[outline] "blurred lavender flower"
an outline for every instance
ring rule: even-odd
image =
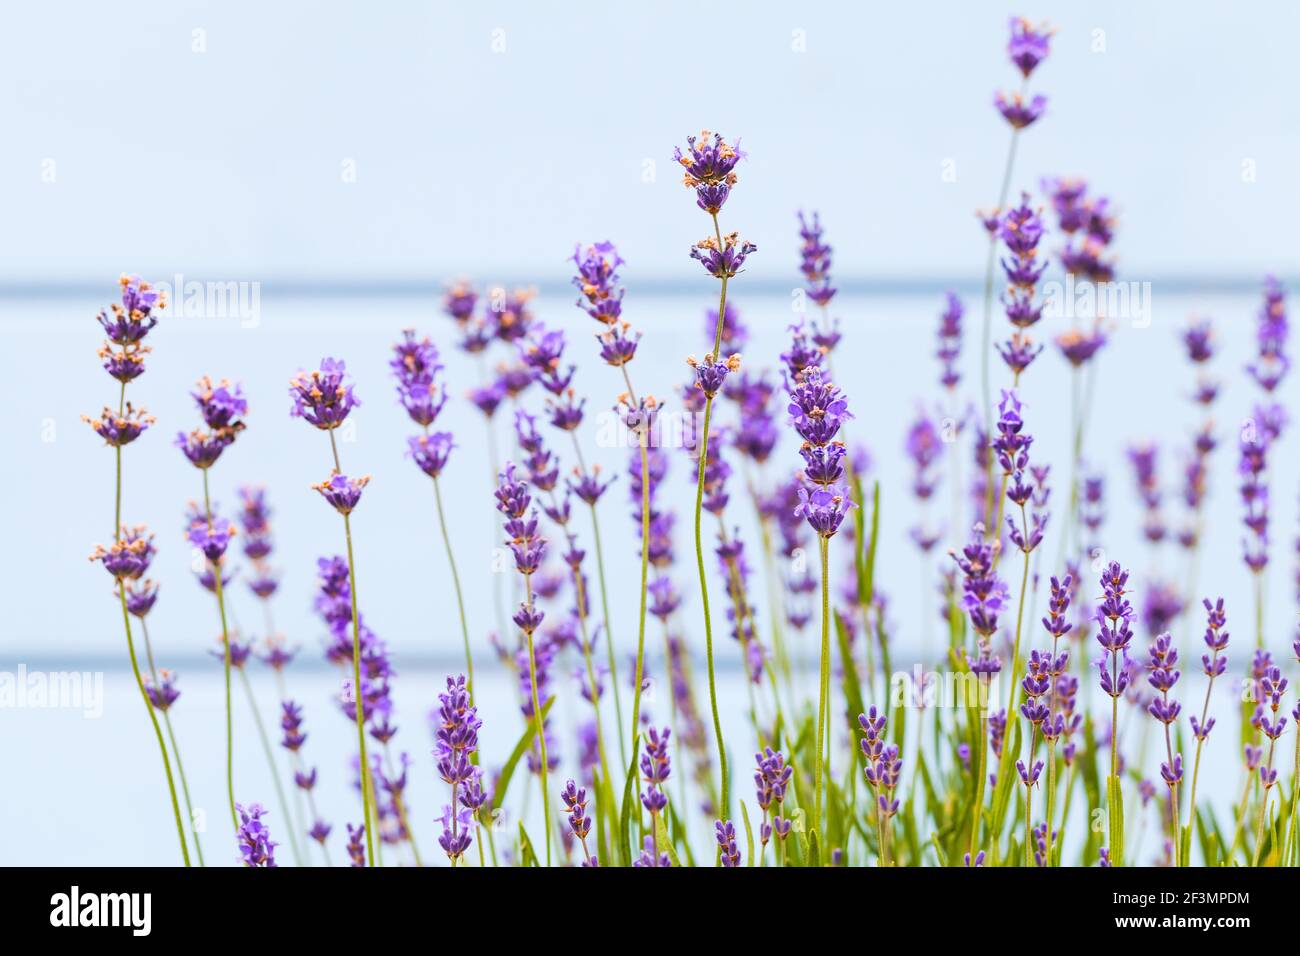
[[[275,868],[274,849],[278,844],[270,839],[270,832],[261,818],[266,812],[260,804],[255,803],[246,807],[236,804],[239,820],[237,838],[242,859],[245,866]]]

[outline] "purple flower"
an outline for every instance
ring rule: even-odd
[[[361,499],[363,490],[370,481],[369,475],[354,479],[341,474],[335,471],[326,482],[312,485],[331,506],[342,515],[348,515],[353,511]]]
[[[209,469],[219,458],[224,451],[234,440],[234,432],[227,430],[209,432],[199,429],[188,433],[178,432],[174,444],[197,469]]]
[[[119,582],[140,579],[147,570],[156,552],[153,543],[153,536],[143,524],[130,528],[122,526],[118,539],[106,549],[97,545],[89,559],[101,562],[109,573]]]
[[[197,517],[192,522],[187,533],[187,540],[196,548],[201,551],[209,561],[216,562],[220,560],[237,531],[235,527],[227,518],[214,517],[210,521],[202,517]]]
[[[474,289],[466,282],[460,281],[448,288],[444,296],[443,305],[444,312],[459,324],[464,324],[472,317],[477,301],[478,296]]]
[[[721,862],[724,868],[733,868],[740,867],[742,862],[740,852],[737,845],[735,828],[732,822],[728,820],[715,822],[715,835],[720,851]]]
[[[994,105],[1011,127],[1017,130],[1027,128],[1040,118],[1046,110],[1046,97],[1040,94],[1035,95],[1027,102],[1021,93],[1017,92],[1009,96],[999,91],[994,97]]]
[[[1127,658],[1127,651],[1133,635],[1130,626],[1133,610],[1126,596],[1129,592],[1125,588],[1129,574],[1117,562],[1113,562],[1102,572],[1101,579],[1104,595],[1096,615],[1098,627],[1097,640],[1108,655],[1098,663],[1102,690],[1114,699],[1120,697],[1128,687],[1129,679],[1126,669],[1120,666]]]
[[[275,868],[274,848],[279,844],[270,840],[270,832],[261,818],[266,812],[260,804],[255,803],[246,807],[237,803],[236,808],[240,821],[237,834],[240,852],[245,866]]]
[[[434,422],[445,404],[447,397],[438,380],[444,367],[439,358],[438,350],[428,338],[416,340],[414,331],[409,329],[403,331],[403,341],[394,346],[394,357],[389,364],[395,375],[399,400],[413,421],[426,428]]]
[[[565,806],[565,811],[568,815],[568,823],[571,831],[576,838],[583,842],[585,851],[585,840],[591,828],[591,818],[585,814],[587,802],[587,792],[585,788],[579,788],[571,778],[561,793],[561,799]]]
[[[638,331],[629,335],[631,327],[627,322],[610,323],[605,331],[597,336],[600,346],[599,354],[606,363],[617,368],[625,366],[634,358],[641,335]]]
[[[680,148],[674,148],[673,160],[684,168],[684,185],[698,191],[700,186],[723,184],[733,187],[737,181],[734,171],[736,166],[746,155],[739,147],[739,140],[733,145],[728,144],[721,135],[703,129],[698,137],[687,136],[687,150],[684,154]]]
[[[1247,371],[1260,387],[1270,394],[1275,390],[1289,370],[1290,362],[1285,350],[1289,333],[1289,329],[1285,308],[1285,290],[1274,277],[1270,276],[1265,279],[1264,305],[1259,314],[1256,339],[1257,343],[1257,358],[1247,366]]]
[[[157,323],[158,319],[152,312],[166,308],[165,298],[140,276],[123,274],[118,279],[122,290],[121,305],[115,303],[110,306],[111,316],[101,309],[97,318],[110,341],[116,345],[127,346],[140,343]]]
[[[128,612],[138,618],[144,618],[153,607],[156,602],[158,593],[158,585],[149,579],[137,584],[126,582],[126,593]]]
[[[410,455],[420,469],[430,477],[437,478],[445,467],[451,451],[455,446],[452,434],[448,432],[437,432],[408,438],[408,447]]]
[[[366,863],[366,848],[364,839],[365,829],[364,824],[354,827],[348,823],[347,828],[349,836],[347,844],[347,850],[352,867],[364,867]]]
[[[715,236],[706,237],[691,248],[690,257],[699,261],[708,273],[718,279],[732,278],[740,272],[747,257],[757,250],[757,246],[751,242],[741,240],[738,233],[734,232],[723,237],[721,246]]]
[[[207,427],[215,432],[236,432],[243,429],[244,425],[239,419],[247,413],[247,403],[243,396],[241,388],[237,384],[232,388],[230,383],[224,379],[215,385],[207,375],[197,382],[196,390],[191,394],[199,408],[202,417]]]
[[[158,680],[155,684],[147,674],[142,677],[146,687],[146,693],[155,710],[166,712],[180,696],[180,691],[175,687],[176,675],[168,669],[160,669],[158,673]]]
[[[155,418],[141,409],[134,408],[130,402],[126,402],[122,413],[120,414],[105,406],[99,419],[94,419],[83,415],[82,419],[111,447],[121,447],[131,443],[155,422]]]
[[[1034,70],[1048,55],[1052,31],[1044,25],[1035,25],[1024,17],[1013,17],[1010,22],[1011,36],[1008,45],[1008,55],[1011,61],[1021,72],[1024,77],[1028,78]]]
[[[696,375],[694,387],[702,392],[708,398],[714,397],[722,388],[728,374],[740,370],[740,355],[732,354],[726,361],[716,361],[711,353],[706,355],[703,363],[698,362],[693,356],[688,357],[687,362],[694,370]]]
[[[671,772],[671,763],[668,751],[668,742],[671,735],[670,729],[666,728],[660,730],[652,727],[648,730],[644,751],[640,760],[641,775],[648,787],[641,794],[641,802],[652,815],[662,811],[667,803],[667,794],[664,785],[668,780]]]
[[[955,294],[951,291],[946,294],[945,310],[941,313],[938,335],[938,348],[935,354],[940,361],[942,369],[940,380],[941,385],[950,391],[955,390],[960,381],[960,373],[958,367],[961,352],[963,305]]]
[[[962,604],[970,618],[972,627],[976,634],[989,640],[998,630],[998,617],[1009,600],[1009,591],[1005,583],[996,576],[993,545],[985,541],[982,529],[977,526],[970,541],[959,554],[954,553],[953,557],[963,574],[963,593]]]
[[[1084,365],[1106,344],[1107,338],[1098,325],[1091,330],[1069,329],[1057,336],[1055,341],[1063,356],[1076,368]]]
[[[798,214],[801,240],[800,253],[801,259],[800,270],[805,277],[807,297],[819,306],[827,307],[837,291],[830,284],[830,270],[832,259],[832,248],[823,241],[823,229],[817,212],[813,212],[810,222],[801,210]]]
[[[837,532],[844,518],[850,509],[856,506],[845,487],[833,486],[819,487],[810,492],[805,488],[799,488],[800,503],[795,510],[795,514],[806,519],[817,535],[828,539]]]
[[[308,372],[298,372],[290,381],[289,394],[293,401],[292,415],[303,418],[318,429],[329,430],[337,428],[360,402],[353,393],[353,387],[347,377],[345,363],[341,360],[323,358],[319,369]]]
[[[671,867],[671,858],[667,852],[656,853],[655,837],[651,835],[646,835],[643,840],[643,849],[637,860],[633,861],[633,867]]]
[[[441,779],[454,787],[477,782],[478,771],[472,760],[478,749],[478,732],[482,724],[477,715],[477,708],[472,706],[465,677],[460,675],[456,678],[446,677],[446,691],[439,694],[439,705],[435,730],[435,751],[436,765]]]
[[[285,749],[295,753],[300,750],[306,739],[306,734],[301,730],[302,718],[302,707],[290,700],[282,701],[282,714],[280,723],[283,733],[281,744]]]
[[[757,771],[754,776],[757,803],[763,811],[763,821],[760,827],[760,839],[763,846],[767,844],[774,831],[782,840],[789,831],[788,823],[782,828],[781,808],[786,796],[786,792],[793,775],[793,768],[787,765],[783,755],[769,747],[755,757]],[[772,823],[768,823],[768,813],[775,804],[776,814]]]
[[[898,812],[899,801],[892,797],[901,777],[902,765],[897,745],[885,743],[886,718],[872,705],[866,714],[860,714],[858,720],[864,736],[858,743],[867,763],[863,774],[876,796],[877,811],[882,819],[888,819]]]
[[[606,325],[611,325],[619,320],[623,291],[618,285],[617,269],[624,263],[613,243],[606,241],[583,248],[577,247],[572,258],[578,272],[572,281],[582,294],[577,304],[593,318]]]

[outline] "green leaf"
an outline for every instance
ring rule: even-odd
[[[847,708],[850,739],[856,742],[858,734],[858,724],[855,715],[865,712],[859,677],[852,655],[846,627],[840,614],[836,612],[834,616],[836,634],[840,652],[843,672],[842,685]],[[853,749],[857,755],[861,753],[860,748],[855,745]]]
[[[624,866],[630,866],[632,861],[632,851],[629,835],[629,830],[632,819],[632,811],[634,796],[636,772],[636,755],[639,745],[640,734],[638,733],[633,742],[632,751],[634,755],[627,772],[621,807],[620,820],[618,831],[618,843]],[[640,815],[639,810],[637,816],[638,822]]]
[[[754,851],[754,839],[750,819],[745,802],[741,800],[740,805],[746,836],[748,866],[755,866],[757,862]]]
[[[532,742],[536,735],[536,722],[531,719],[527,721],[526,728],[503,767],[497,783],[491,806],[493,810],[498,810],[502,805],[510,782],[517,765],[531,746]],[[544,723],[555,700],[554,698],[542,706],[542,722]]]
[[[534,851],[532,843],[528,835],[522,822],[519,823],[519,833],[521,860],[522,865],[528,867],[537,867],[540,865]]]
[[[659,851],[667,853],[674,867],[680,867],[681,863],[672,840],[669,834],[663,814],[656,813],[652,815],[654,825],[656,845]]]
[[[1116,776],[1107,776],[1108,809],[1108,824],[1110,844],[1108,848],[1113,866],[1119,867],[1124,865],[1124,812],[1121,779]]]
[[[1013,782],[1020,779],[1014,769],[1014,763],[1021,745],[1021,729],[1019,720],[1008,720],[1009,726],[1005,734],[1002,755],[998,765],[997,781],[994,793],[991,818],[991,833],[996,834],[1001,833],[1005,820]]]

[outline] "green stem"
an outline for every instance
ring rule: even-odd
[[[303,866],[303,861],[298,843],[297,828],[284,792],[274,757],[274,753],[255,699],[250,682],[244,669],[240,667],[239,675],[271,774],[278,800],[282,809],[289,833],[289,843],[296,865]]]
[[[233,727],[231,685],[231,665],[230,639],[224,602],[221,558],[211,562],[214,581],[214,591],[218,605],[222,636],[226,730],[226,769],[228,802],[233,826],[238,831],[239,820],[234,796],[233,779]],[[213,525],[209,486],[208,469],[202,469],[205,517],[210,531]]]
[[[605,639],[612,694],[615,707],[617,727],[623,727],[623,721],[613,633],[612,631],[602,543],[596,509],[594,502],[590,507],[597,562],[598,578],[601,592],[602,612],[605,629]],[[618,734],[621,761],[626,764],[627,760],[624,738]]]
[[[181,814],[166,747],[159,723],[145,687],[138,663],[131,632],[130,616],[127,604],[125,584],[119,579],[118,589],[132,670],[156,736],[162,758],[185,867],[191,866]]]
[[[701,527],[706,465],[708,453],[708,442],[713,396],[706,397],[699,452],[696,501],[694,515],[694,537],[706,638],[706,655],[712,716],[718,748],[721,777],[721,802],[719,808],[719,818],[726,819],[729,814],[729,774],[725,743],[723,738],[718,710],[711,621]],[[724,274],[720,280],[719,306],[712,353],[716,360],[720,349],[724,325],[728,277]],[[723,248],[720,226],[715,212],[712,219],[719,250]]]
[[[548,762],[545,735],[537,684],[536,663],[533,635],[531,629],[525,631],[527,642],[530,684],[535,732],[540,748],[540,780],[543,800],[545,829],[545,839],[547,866],[551,866],[551,836],[552,824],[550,816],[549,805]],[[527,609],[531,616],[533,606],[533,594],[531,584],[531,574],[524,574]]]
[[[375,867],[374,831],[377,825],[377,814],[373,813],[372,776],[367,754],[360,662],[361,649],[359,632],[360,626],[354,555],[349,514],[343,513],[349,580],[350,604],[352,631],[352,656],[354,711],[358,740],[359,774],[361,784],[367,853],[367,866]],[[335,473],[343,474],[334,431],[329,428],[328,432]]]
[[[1265,785],[1261,802],[1256,830],[1256,842],[1252,860],[1252,867],[1258,867],[1262,851],[1267,808],[1272,785]],[[1276,742],[1276,738],[1270,738],[1269,750],[1266,763],[1266,770],[1271,772],[1273,763]]]
[[[170,720],[169,710],[162,710],[163,722],[172,751],[175,755],[177,771],[180,782],[193,837],[199,866],[205,866],[194,812],[180,750],[177,744],[172,724]],[[159,681],[146,619],[141,617],[140,622],[146,653],[146,658],[152,680],[158,685]]]
[[[649,468],[647,442],[649,432],[643,431],[639,433],[641,498],[641,554],[639,622],[631,734],[632,759],[638,792],[640,787],[640,776],[637,764],[636,743],[639,730],[640,712],[644,667],[644,647],[647,601],[650,526]],[[639,824],[642,819],[638,809],[637,817]]]
[[[472,700],[473,697],[473,667],[469,634],[461,584],[447,527],[438,478],[433,476],[432,481],[435,493],[435,498],[441,533],[454,586],[462,632],[467,672],[466,688]]]
[[[986,707],[987,695],[987,678],[981,676],[979,680],[983,699],[976,702],[980,709],[978,718],[981,730],[981,741],[977,765],[977,775],[975,781],[975,797],[973,801],[971,835],[969,853],[973,867],[977,849],[987,771],[988,732]]]
[[[719,806],[719,817],[725,820],[728,816],[729,796],[729,776],[726,749],[718,710],[713,640],[701,527],[709,426],[713,398],[707,397],[705,403],[698,469],[697,492],[694,520],[694,537],[705,629],[707,673],[713,726],[717,742],[721,777],[721,800]]]
[[[985,430],[985,434],[993,435],[992,401],[990,382],[990,354],[992,350],[991,325],[994,274],[997,258],[997,232],[990,233],[985,273],[981,346],[981,384]],[[1013,129],[997,205],[995,212],[999,214],[1006,203],[1013,169],[1019,130]],[[992,495],[993,481],[992,457],[986,469],[987,487]],[[988,503],[988,512],[993,511],[991,499]]]
[[[823,778],[825,759],[825,734],[827,721],[830,660],[830,645],[829,634],[830,626],[828,537],[820,536],[819,543],[821,576],[822,620],[821,651],[817,734],[818,738],[816,755],[813,826],[820,838],[824,836],[821,827],[821,820],[825,782]]]

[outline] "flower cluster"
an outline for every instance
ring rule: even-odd
[[[451,803],[442,809],[442,832],[437,841],[454,865],[471,845],[473,837],[470,828],[478,811],[488,798],[481,784],[482,772],[475,761],[478,745],[478,733],[482,723],[477,716],[477,708],[472,706],[464,675],[446,678],[446,691],[439,693],[434,754],[439,777],[451,787]]]
[[[1126,587],[1129,575],[1117,562],[1111,562],[1100,576],[1104,594],[1096,615],[1098,627],[1097,640],[1105,652],[1105,657],[1098,663],[1101,689],[1111,698],[1121,697],[1129,685],[1128,660],[1128,650],[1133,636],[1131,628],[1133,609],[1127,596],[1130,592]]]
[[[270,839],[269,830],[261,818],[266,812],[260,804],[255,803],[246,807],[236,804],[239,820],[237,838],[242,859],[245,866],[272,868],[277,866],[274,857],[274,849],[278,844]]]
[[[789,422],[804,441],[799,451],[804,462],[803,477],[813,490],[803,485],[798,489],[799,504],[794,513],[805,518],[819,537],[828,538],[834,535],[850,509],[855,507],[846,485],[839,484],[844,477],[845,444],[836,437],[842,425],[853,418],[843,393],[824,375],[820,366],[808,366],[790,386]]]
[[[143,373],[145,356],[151,350],[143,341],[158,322],[156,313],[166,308],[166,298],[139,276],[122,274],[118,279],[121,290],[121,302],[112,304],[108,311],[101,310],[96,317],[108,339],[98,353],[104,369],[124,386]]]
[[[300,371],[290,381],[289,393],[292,400],[291,415],[300,417],[319,429],[330,430],[337,429],[360,403],[355,394],[343,361],[327,357],[322,359],[319,369],[308,372]]]
[[[1021,205],[1001,216],[998,232],[1010,255],[1001,261],[1009,285],[1003,299],[1007,317],[1014,328],[1010,339],[999,347],[999,351],[1016,380],[1042,350],[1042,346],[1033,343],[1027,332],[1041,318],[1044,306],[1036,295],[1036,285],[1048,265],[1037,256],[1037,248],[1044,232],[1044,225],[1038,212],[1030,208],[1027,194],[1022,197]]]
[[[902,764],[898,745],[886,743],[886,718],[872,705],[866,714],[860,714],[858,719],[863,735],[859,745],[867,764],[864,770],[864,775],[876,798],[877,812],[881,818],[887,820],[896,814],[900,805],[894,794],[901,777]]]

